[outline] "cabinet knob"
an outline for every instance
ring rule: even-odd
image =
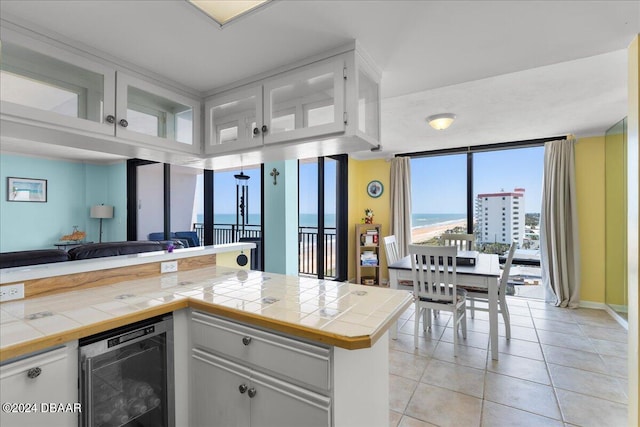
[[[251,337],[247,336],[246,336],[242,338],[242,343],[246,346],[247,346],[251,343],[252,339]]]
[[[266,133],[268,129],[267,125],[263,125],[261,129],[263,133]]]
[[[258,127],[254,127],[256,128],[253,128],[253,135],[258,135],[260,133],[260,129]]]
[[[242,395],[243,394],[248,391],[248,386],[245,384],[241,384],[239,387],[239,391]]]
[[[115,123],[115,116],[111,115],[107,115],[106,118],[106,122],[111,124]]]
[[[252,387],[253,388],[248,389],[248,396],[251,398],[255,397],[257,393],[256,389]]]
[[[27,376],[32,379],[36,378],[40,375],[42,371],[41,368],[37,367],[36,368],[32,368],[27,371]]]
[[[120,126],[125,127],[125,129],[128,125],[128,121],[125,119],[121,119],[119,122]]]

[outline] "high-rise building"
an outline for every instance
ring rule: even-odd
[[[525,209],[524,188],[516,188],[511,192],[505,192],[478,194],[476,202],[477,240],[481,243],[504,243],[509,244],[514,241],[518,242],[518,247],[522,245],[525,232]]]

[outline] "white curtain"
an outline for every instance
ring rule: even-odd
[[[410,157],[396,157],[391,160],[390,193],[391,210],[390,221],[390,233],[395,235],[400,258],[408,255],[408,244],[411,243],[411,182],[410,161]]]
[[[579,306],[579,251],[574,152],[575,139],[551,141],[545,144],[544,169],[540,231],[542,279],[545,290],[545,298],[547,302],[553,303],[557,306],[575,308]]]

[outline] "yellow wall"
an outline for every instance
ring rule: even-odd
[[[628,330],[629,338],[628,350],[629,370],[628,381],[629,385],[628,426],[640,426],[639,408],[640,404],[640,380],[639,357],[640,338],[639,317],[640,300],[638,267],[640,263],[639,243],[640,239],[640,228],[638,222],[640,207],[639,187],[640,139],[640,36],[639,33],[628,47],[628,97],[627,170],[627,252],[628,256],[627,275],[629,306],[628,320],[629,326]]]
[[[604,208],[605,194],[605,140],[604,136],[579,139],[575,147],[576,180],[580,247],[581,279],[580,300],[585,301],[605,303],[605,268],[604,259],[605,237],[605,212]]]
[[[368,208],[372,209],[374,213],[374,223],[381,224],[382,235],[379,239],[389,234],[390,204],[389,192],[390,162],[383,160],[368,160],[360,161],[349,158],[348,183],[349,229],[348,234],[349,238],[348,249],[348,280],[354,280],[356,275],[355,234],[355,223],[363,223],[364,210]],[[366,192],[367,184],[373,180],[379,180],[384,186],[383,194],[377,198],[371,198]],[[384,249],[381,249],[379,258],[381,262],[381,282],[386,283],[383,279],[388,279]]]
[[[627,305],[626,267],[627,262],[626,255],[626,177],[626,141],[622,121],[615,125],[615,128],[605,136],[605,240],[606,244],[605,255],[606,259],[605,268],[605,302],[613,307],[617,312],[622,307]]]

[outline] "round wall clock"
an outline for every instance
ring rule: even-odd
[[[377,180],[372,180],[367,186],[367,193],[370,197],[375,198],[377,198],[381,196],[383,192],[384,188],[382,183],[381,182]]]

